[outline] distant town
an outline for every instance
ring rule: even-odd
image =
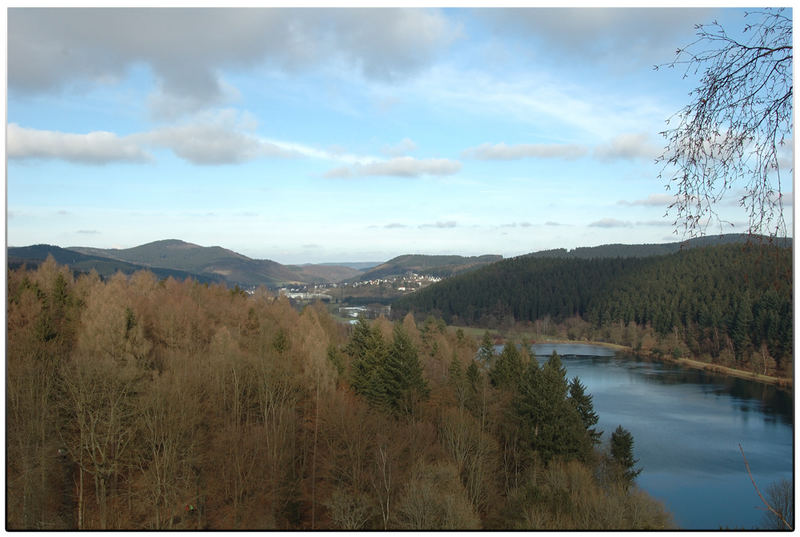
[[[348,282],[311,284],[293,287],[286,287],[279,289],[279,294],[299,303],[312,302],[318,300],[331,304],[339,304],[338,310],[339,316],[354,320],[360,317],[376,318],[382,315],[388,317],[391,312],[391,306],[386,303],[399,297],[416,291],[434,283],[441,281],[440,277],[410,272],[403,275],[389,276],[369,280]]]

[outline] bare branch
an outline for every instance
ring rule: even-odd
[[[664,164],[658,178],[666,181],[666,188],[676,190],[676,200],[667,210],[675,213],[674,225],[690,235],[704,234],[710,219],[723,224],[716,207],[733,187],[742,188],[744,194],[737,199],[749,215],[749,231],[753,234],[769,231],[770,236],[786,232],[781,195],[781,169],[778,153],[779,147],[793,135],[792,36],[792,21],[780,9],[746,13],[762,19],[745,27],[750,39],[742,43],[728,35],[716,21],[708,25],[697,25],[697,39],[686,47],[677,50],[675,60],[663,66],[674,67],[680,65],[685,67],[684,77],[700,74],[700,85],[689,93],[692,101],[667,120],[673,127],[661,133],[668,143],[657,162]]]
[[[765,499],[758,488],[752,475],[749,465],[742,448],[741,444],[739,444],[739,448],[743,458],[748,475],[759,497],[769,511],[773,513],[789,530],[793,530],[792,526],[787,522],[782,514],[774,509],[769,504]]]

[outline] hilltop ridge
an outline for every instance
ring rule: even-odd
[[[109,276],[118,270],[127,274],[144,269],[150,270],[163,279],[169,276],[182,279],[190,277],[202,282],[217,282],[248,287],[263,285],[271,288],[347,282],[355,282],[407,275],[411,273],[445,279],[505,260],[502,255],[488,254],[477,256],[411,254],[400,255],[382,263],[332,263],[285,265],[269,259],[254,259],[220,246],[203,246],[178,239],[162,239],[130,248],[99,248],[80,246],[62,247],[44,244],[7,248],[8,266],[15,267],[24,264],[35,266],[51,254],[58,263],[68,265],[77,272],[87,272],[94,269],[102,276]],[[742,234],[731,234],[698,238],[685,241],[659,244],[611,244],[589,247],[579,247],[572,250],[558,249],[537,251],[518,257],[559,258],[646,257],[671,253],[687,248],[713,244],[744,243],[750,241],[767,241],[762,237],[754,237]],[[792,238],[773,240],[779,246],[792,246]]]

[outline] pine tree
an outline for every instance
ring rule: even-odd
[[[514,343],[508,342],[504,347],[500,355],[496,357],[494,365],[490,372],[490,380],[493,386],[500,388],[509,389],[513,390],[520,380],[525,370],[522,354]]]
[[[612,434],[610,442],[610,450],[612,459],[618,466],[621,472],[621,476],[626,490],[632,485],[635,478],[641,473],[642,469],[635,467],[639,460],[634,458],[634,442],[633,435],[620,425]]]
[[[345,348],[345,352],[351,356],[351,362],[350,383],[355,392],[363,396],[372,404],[376,404],[384,399],[386,388],[382,383],[380,368],[384,366],[388,353],[388,349],[379,331],[370,327],[365,320],[361,319],[356,325],[350,340]]]
[[[477,359],[487,367],[491,366],[494,356],[495,358],[494,344],[488,331],[485,331],[477,354]]]
[[[418,352],[406,331],[399,324],[394,327],[393,341],[382,367],[379,368],[379,381],[384,394],[384,403],[391,411],[406,415],[412,414],[417,403],[421,399],[427,397],[429,392],[418,357]]]
[[[737,303],[735,313],[730,331],[737,359],[742,361],[746,350],[750,344],[750,338],[751,324],[753,320],[751,303],[749,295],[746,291],[740,298]]]
[[[534,359],[529,362],[515,393],[512,406],[522,432],[521,436],[527,448],[538,453],[541,460],[546,463],[554,457],[559,456],[569,459],[584,459],[590,451],[591,442],[576,408],[567,398],[567,390],[566,372],[561,364],[559,356],[555,353],[541,369]]]
[[[571,380],[569,387],[569,400],[581,416],[581,420],[590,438],[593,445],[599,445],[602,432],[593,427],[598,423],[599,418],[593,407],[593,398],[591,394],[586,393],[586,389],[577,376]]]

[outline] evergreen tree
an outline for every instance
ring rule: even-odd
[[[471,361],[466,370],[466,404],[469,411],[476,416],[479,414],[480,407],[479,396],[479,391],[482,381],[482,373],[475,361]]]
[[[350,340],[344,350],[351,356],[350,383],[355,392],[365,397],[372,404],[377,404],[384,399],[386,387],[382,385],[382,376],[380,370],[387,359],[388,349],[379,331],[370,327],[363,318],[356,324]]]
[[[411,414],[419,400],[427,397],[429,392],[418,357],[418,352],[406,331],[399,324],[394,327],[393,342],[389,350],[383,366],[379,368],[379,377],[380,388],[383,392],[383,401],[390,410],[402,414]]]
[[[495,354],[493,341],[488,331],[485,331],[477,355],[478,360],[487,367],[491,366]]]
[[[598,423],[599,418],[593,408],[592,395],[587,393],[585,387],[576,375],[571,381],[569,385],[569,400],[579,413],[582,422],[590,438],[593,445],[599,445],[602,432],[593,427]]]
[[[612,434],[610,442],[610,450],[612,459],[619,467],[626,490],[632,485],[635,478],[641,473],[642,469],[635,467],[639,460],[634,458],[634,442],[633,435],[620,425]]]
[[[746,291],[739,299],[736,308],[730,332],[737,360],[741,360],[750,344],[750,340],[751,324],[753,320],[751,304],[749,295]]]
[[[541,460],[546,463],[554,457],[559,456],[569,459],[583,459],[590,452],[591,443],[577,410],[567,399],[567,389],[566,372],[561,364],[559,356],[555,353],[541,369],[535,360],[530,361],[516,390],[512,404],[522,435],[523,442],[530,450],[538,453]]]
[[[490,372],[490,380],[493,386],[500,388],[509,389],[513,390],[520,381],[525,370],[525,366],[522,355],[514,342],[508,342],[504,347],[500,355],[496,357],[494,365]]]

